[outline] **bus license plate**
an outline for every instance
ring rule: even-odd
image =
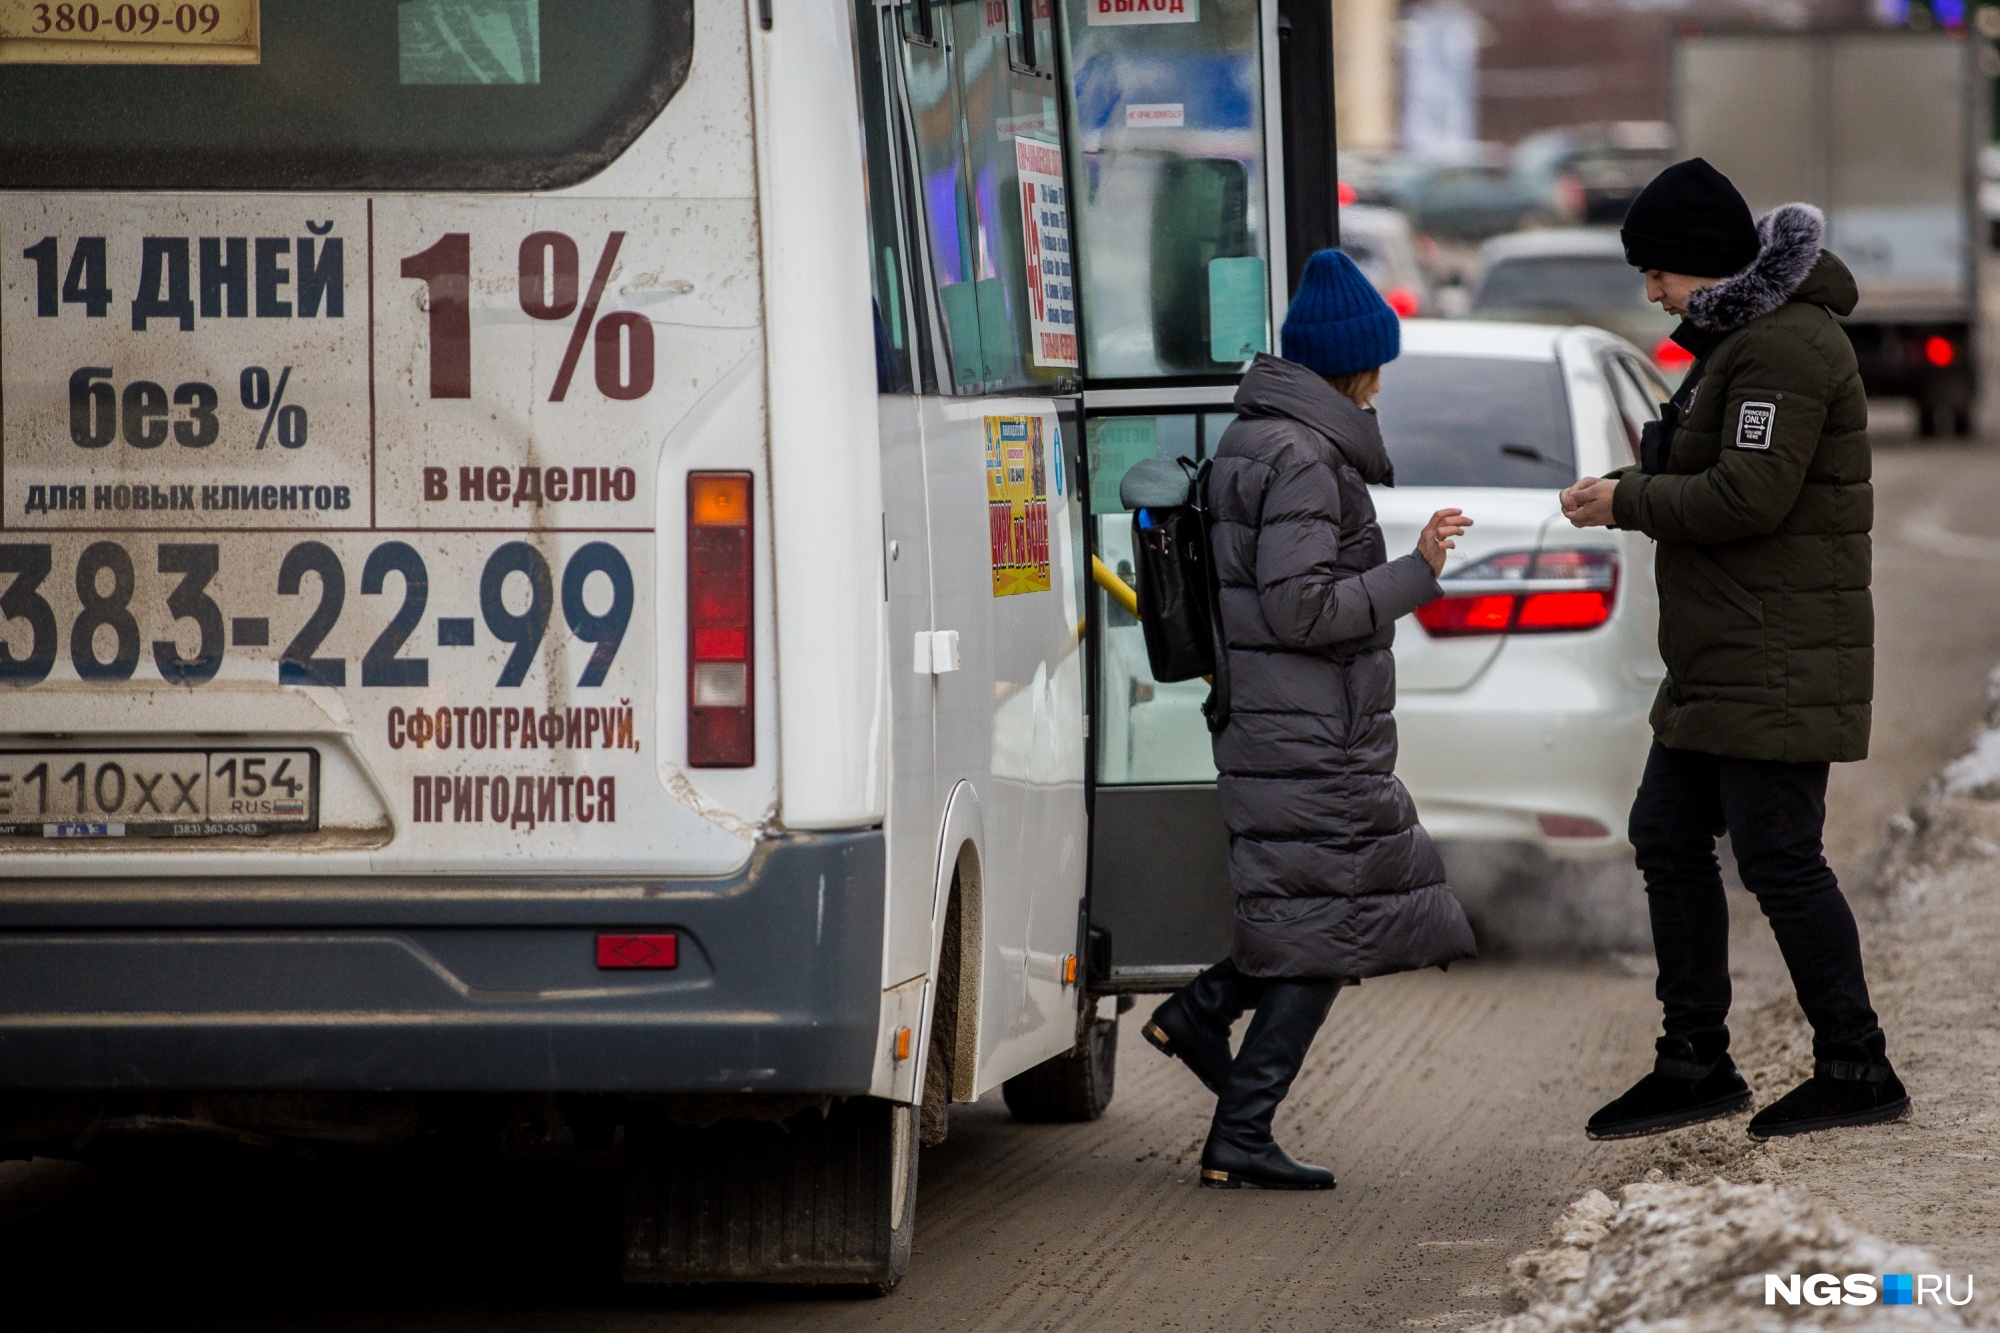
[[[189,837],[310,832],[318,827],[318,762],[314,749],[60,749],[0,752],[0,836],[54,838]]]

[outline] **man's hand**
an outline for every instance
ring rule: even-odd
[[[1589,477],[1581,479],[1562,493],[1560,499],[1563,513],[1575,527],[1610,527],[1614,524],[1613,498],[1617,485],[1617,481]]]
[[[1434,575],[1442,575],[1447,552],[1456,545],[1452,539],[1462,534],[1473,525],[1473,521],[1456,508],[1436,510],[1420,534],[1416,550],[1432,568]]]

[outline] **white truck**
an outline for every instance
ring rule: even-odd
[[[1271,338],[1299,257],[1334,240],[1329,16],[1294,0],[729,0],[375,0],[0,4],[0,569],[0,1151],[60,1153],[156,1132],[394,1144],[472,1121],[504,1135],[623,1154],[628,1278],[894,1284],[909,1263],[919,1142],[943,1134],[949,1105],[999,1088],[1025,1119],[1092,1118],[1109,1101],[1119,992],[1170,985],[1226,950],[1229,899],[1213,785],[1099,785],[1091,763],[1098,674],[1090,557],[1100,538],[1105,434],[1170,449]]]
[[[1977,210],[1977,148],[1985,139],[1985,79],[1977,69],[1979,43],[1944,31],[1737,31],[1684,29],[1675,40],[1673,91],[1678,153],[1706,158],[1731,178],[1758,213],[1790,200],[1815,203],[1827,213],[1827,246],[1841,256],[1857,278],[1861,301],[1846,324],[1870,395],[1914,399],[1923,435],[1970,435],[1978,391],[1977,247],[1984,240]]]

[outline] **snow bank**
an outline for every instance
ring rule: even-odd
[[[1854,1229],[1829,1210],[1769,1185],[1733,1184],[1718,1178],[1704,1185],[1683,1185],[1654,1181],[1626,1186],[1617,1205],[1595,1189],[1571,1205],[1554,1224],[1552,1247],[1519,1255],[1511,1264],[1510,1296],[1521,1312],[1481,1326],[1475,1333],[1753,1333],[1870,1328],[1956,1330],[2000,1328],[1977,1313],[1978,1306],[1818,1306],[1765,1305],[1765,1274],[1939,1273],[1938,1262],[1923,1251],[1894,1245]]]

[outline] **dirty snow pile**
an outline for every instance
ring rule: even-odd
[[[1896,1246],[1855,1229],[1823,1207],[1766,1184],[1734,1184],[1718,1178],[1696,1186],[1656,1180],[1625,1186],[1617,1204],[1595,1189],[1567,1208],[1553,1227],[1553,1247],[1520,1255],[1511,1264],[1510,1296],[1521,1312],[1481,1326],[1477,1333],[1747,1333],[1888,1327],[1925,1330],[2000,1329],[1974,1310],[1931,1305],[1900,1307],[1765,1303],[1765,1275],[1941,1272],[1938,1262],[1922,1250]]]

